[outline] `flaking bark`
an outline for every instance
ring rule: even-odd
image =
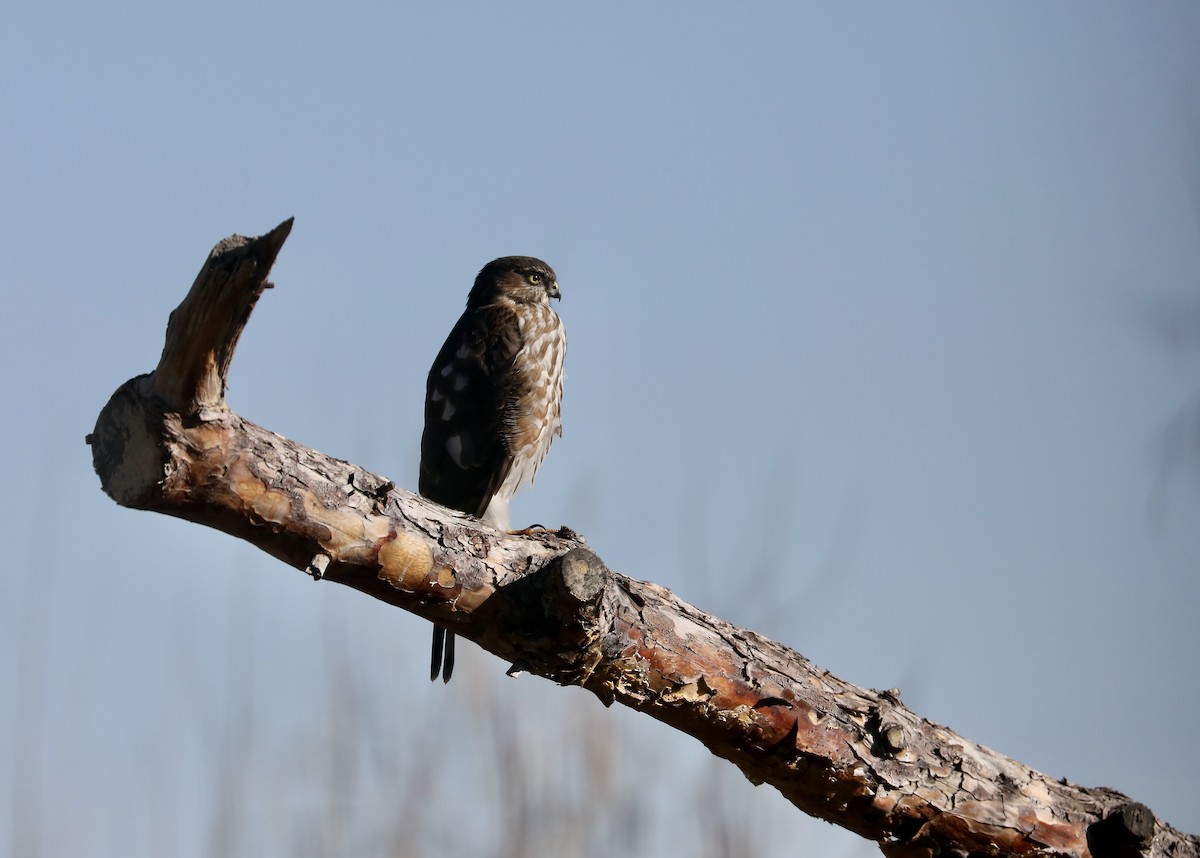
[[[313,576],[341,583],[446,626],[525,671],[588,689],[605,702],[628,705],[695,737],[757,783],[770,783],[802,810],[876,841],[888,856],[968,855],[1197,856],[1200,841],[1173,829],[1118,792],[1057,781],[915,715],[894,692],[859,688],[817,668],[797,652],[689,606],[664,588],[611,572],[570,529],[520,536],[501,533],[394,486],[388,480],[298,444],[236,416],[224,401],[228,369],[239,336],[267,282],[267,274],[291,227],[290,219],[262,238],[226,238],[214,248],[183,303],[171,316],[162,357],[154,372],[123,383],[102,411],[89,441],[103,488],[119,505],[170,514],[228,532]]]

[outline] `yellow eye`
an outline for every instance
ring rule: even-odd
[[[532,273],[528,275],[528,279],[531,284],[536,285],[540,284],[542,280],[542,275],[538,273]]]

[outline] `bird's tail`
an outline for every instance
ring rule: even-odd
[[[433,630],[431,668],[431,681],[436,681],[440,675],[444,683],[449,681],[453,672],[455,657],[455,635],[443,627],[435,624]]]

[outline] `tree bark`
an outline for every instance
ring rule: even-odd
[[[752,782],[772,784],[800,809],[878,842],[887,856],[1200,856],[1200,838],[1180,833],[1119,792],[1057,781],[917,716],[900,701],[898,692],[861,689],[817,668],[797,652],[693,608],[662,587],[613,573],[573,530],[507,535],[396,487],[389,481],[245,421],[230,410],[223,395],[234,349],[292,224],[290,220],[259,238],[230,237],[216,245],[181,305],[171,314],[161,361],[152,373],[126,381],[111,397],[88,440],[103,488],[119,505],[165,513],[223,530],[316,577],[340,583],[432,620],[531,673],[590,690],[604,702],[628,705],[697,738],[713,752],[737,765]]]

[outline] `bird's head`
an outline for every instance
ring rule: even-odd
[[[479,273],[468,298],[468,306],[483,306],[502,296],[519,303],[539,303],[548,305],[550,298],[561,298],[556,274],[548,264],[538,259],[524,256],[501,257],[488,263]]]

